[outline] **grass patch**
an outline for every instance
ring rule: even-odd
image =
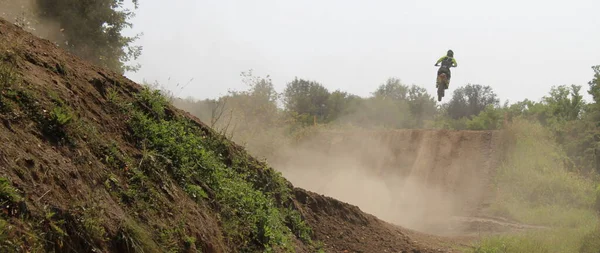
[[[182,121],[174,121],[156,120],[139,111],[133,114],[130,124],[134,133],[139,140],[148,140],[149,147],[166,156],[175,164],[172,173],[176,181],[184,187],[194,198],[198,197],[199,182],[204,182],[216,192],[216,199],[221,209],[222,218],[225,222],[224,226],[230,237],[241,243],[242,248],[247,248],[253,245],[253,240],[257,240],[266,247],[279,246],[290,247],[289,232],[283,224],[281,215],[271,199],[261,192],[255,189],[239,174],[225,165],[218,155],[214,153],[209,149],[205,139],[194,128]]]
[[[0,61],[0,87],[4,88],[9,87],[10,87],[15,84],[19,81],[19,77],[13,65],[2,61],[1,63]]]
[[[16,103],[20,109],[27,116],[36,123],[42,134],[52,142],[56,144],[73,144],[73,140],[68,135],[68,127],[74,120],[74,115],[71,108],[62,101],[54,101],[50,106],[51,109],[47,110],[41,104],[32,93],[20,88],[8,88],[3,91],[3,95]]]
[[[4,94],[6,94],[6,89],[15,85],[20,82],[20,78],[14,66],[10,61],[10,57],[5,54],[0,56],[0,93],[1,91],[0,98],[0,113],[6,113],[12,111],[14,107],[10,101],[4,98]]]
[[[97,244],[105,243],[108,239],[106,230],[103,224],[105,221],[101,218],[104,212],[104,209],[94,203],[91,204],[93,205],[87,208],[83,208],[83,213],[80,218],[80,222],[84,230],[95,242]]]
[[[140,147],[144,146],[169,160],[171,165],[169,171],[174,178],[196,201],[200,201],[207,196],[204,186],[214,194],[226,236],[230,241],[230,245],[238,245],[240,251],[265,251],[280,250],[293,251],[293,237],[295,235],[304,240],[310,241],[310,228],[303,223],[298,213],[281,206],[283,202],[288,198],[291,190],[286,186],[280,174],[265,168],[261,168],[249,161],[248,157],[237,155],[227,155],[233,152],[224,139],[216,138],[206,134],[194,124],[184,119],[173,118],[169,120],[165,119],[167,100],[158,92],[152,92],[145,88],[138,97],[139,107],[130,114],[129,126]]]
[[[124,252],[159,252],[160,247],[152,240],[152,238],[148,232],[134,222],[129,220],[125,220],[121,225],[117,234],[117,238],[116,239],[119,249]]]
[[[583,250],[585,246],[590,249],[594,245],[598,245],[598,237],[593,238],[588,235],[594,232],[595,226],[592,224],[572,229],[566,228],[557,228],[549,230],[532,231],[520,234],[488,237],[482,240],[475,248],[472,252],[479,253],[492,253],[525,252],[537,253],[564,252],[566,253],[571,252],[575,253],[592,252],[597,253],[599,248],[595,248],[591,251],[587,250]],[[595,233],[596,237],[599,234]]]
[[[290,209],[286,209],[287,212],[286,217],[286,222],[292,231],[294,232],[295,236],[304,242],[308,243],[312,242],[311,238],[312,230],[305,222],[300,215],[298,211]]]
[[[4,242],[8,241],[9,237],[8,236],[9,227],[8,229],[9,224],[4,220],[5,219],[0,217],[0,242]],[[3,249],[1,245],[0,248],[1,249]],[[5,248],[4,250],[6,250]]]
[[[2,206],[3,207],[12,203],[16,203],[22,200],[21,196],[20,196],[15,188],[13,188],[9,180],[8,179],[4,177],[0,177],[0,206]]]
[[[41,240],[36,235],[40,231],[31,232],[32,229],[28,226],[18,226],[10,222],[1,216],[0,217],[0,252],[43,252],[43,244]]]
[[[488,237],[480,242],[472,251],[477,253],[504,252],[579,252],[584,242],[584,238],[595,230],[599,220],[593,208],[595,201],[595,188],[593,182],[568,171],[563,166],[564,155],[553,141],[550,133],[540,125],[525,121],[517,121],[506,131],[515,142],[509,152],[503,165],[498,169],[495,179],[495,183],[498,190],[497,198],[488,211],[496,215],[506,216],[523,223],[548,226],[550,229],[537,230],[515,235]]]

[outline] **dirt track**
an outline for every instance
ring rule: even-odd
[[[482,228],[487,231],[503,231],[507,224],[491,219],[481,218],[480,209],[486,205],[486,200],[492,200],[494,192],[490,180],[502,152],[502,132],[490,131],[405,130],[358,132],[327,132],[303,141],[299,146],[285,151],[274,164],[295,185],[357,205],[364,211],[389,222],[419,231],[439,235],[467,235],[473,232],[481,232]],[[474,226],[474,224],[488,224],[484,226]]]

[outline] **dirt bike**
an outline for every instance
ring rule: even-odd
[[[449,80],[446,74],[447,73],[440,73],[437,77],[436,83],[437,89],[438,99],[438,103],[443,98],[445,94],[445,90],[448,89],[449,85]],[[439,65],[434,65],[437,66]]]
[[[437,89],[438,101],[441,101],[442,97],[444,97],[445,93],[445,91],[448,87],[448,79],[446,74],[444,73],[440,73],[437,78],[437,83],[436,83],[438,88]]]

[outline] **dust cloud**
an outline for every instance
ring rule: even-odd
[[[413,130],[399,130],[397,131],[369,132],[341,132],[327,136],[318,134],[304,141],[299,145],[282,148],[280,153],[269,163],[296,186],[322,194],[358,206],[362,210],[388,222],[418,231],[436,234],[462,233],[451,218],[457,216],[469,216],[482,201],[486,183],[486,142],[490,139],[480,134],[439,131]]]
[[[39,15],[40,11],[37,6],[36,0],[0,0],[0,17],[19,26],[25,30],[41,38],[49,40],[53,42],[57,42],[61,43],[65,41],[65,37],[62,31],[59,23],[51,19],[43,18]]]
[[[460,226],[451,221],[453,217],[472,216],[484,200],[490,197],[485,195],[488,191],[490,161],[493,157],[492,133],[482,131],[477,132],[416,129],[397,130],[382,128],[368,122],[356,127],[341,125],[329,127],[321,125],[306,127],[292,134],[286,133],[287,125],[276,119],[278,114],[256,116],[244,111],[250,103],[244,100],[241,107],[232,99],[221,109],[224,113],[219,121],[211,126],[248,150],[255,157],[266,160],[270,166],[279,171],[296,186],[358,206],[362,210],[388,222],[408,228],[432,234],[461,234]],[[184,100],[173,100],[176,106],[197,116],[204,122],[213,122],[210,103]]]

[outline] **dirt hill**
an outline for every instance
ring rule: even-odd
[[[172,106],[159,94],[116,74],[92,65],[66,53],[48,41],[37,38],[4,20],[0,20],[0,117],[2,124],[0,131],[0,251],[17,252],[45,251],[66,252],[251,252],[267,250],[309,252],[441,252],[423,243],[412,240],[403,229],[384,222],[352,205],[308,191],[294,187],[276,171],[247,154],[245,150],[214,132],[196,118]]]

